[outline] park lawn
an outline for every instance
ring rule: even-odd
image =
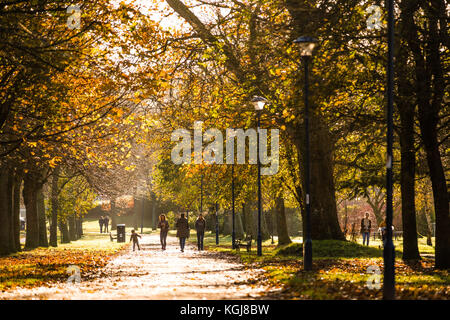
[[[261,282],[282,289],[270,298],[277,299],[382,299],[382,289],[377,289],[376,275],[372,275],[367,272],[369,266],[373,266],[380,271],[379,281],[382,287],[383,271],[383,265],[382,250],[379,246],[379,240],[372,241],[371,246],[363,246],[358,242],[326,240],[313,241],[313,271],[308,272],[303,271],[301,254],[303,245],[297,241],[289,245],[278,248],[269,240],[263,241],[263,254],[260,258],[256,254],[256,246],[254,241],[250,254],[244,248],[239,251],[231,250],[231,236],[220,236],[218,247],[215,243],[215,234],[208,232],[205,236],[205,249],[236,255],[248,266],[263,268],[266,272],[265,278],[251,279],[250,283]],[[448,271],[434,270],[434,260],[426,257],[422,261],[412,264],[406,264],[401,259],[402,241],[398,239],[395,243],[396,249],[396,293],[398,299],[450,299],[450,275]],[[434,247],[426,246],[426,238],[420,238],[419,243],[419,251],[428,254],[434,253]],[[375,278],[372,289],[368,287],[368,281],[371,276]],[[191,243],[196,243],[195,231],[190,238]]]
[[[88,234],[95,233],[101,235],[99,231],[99,224],[97,219],[91,219],[87,220],[83,220],[83,229],[84,233],[90,233]],[[143,234],[152,234],[150,233],[159,232],[156,230],[152,230],[152,228],[150,227],[144,227],[143,230]],[[131,231],[131,230],[135,228],[127,224],[126,227],[126,234],[129,235]],[[116,234],[116,230],[111,230],[111,223],[110,221],[109,227],[109,231],[114,235]],[[141,229],[140,224],[136,230],[140,235],[141,233]]]
[[[0,257],[0,292],[17,287],[30,287],[39,286],[65,280],[69,277],[66,272],[68,266],[75,265],[79,267],[82,279],[88,279],[94,276],[98,270],[106,265],[109,260],[121,250],[128,245],[128,242],[124,243],[111,242],[108,234],[100,234],[98,231],[98,222],[96,232],[91,230],[92,223],[88,222],[83,224],[85,233],[81,239],[65,244],[59,244],[56,248],[52,247],[46,248],[41,247],[33,250],[19,252],[5,257]]]

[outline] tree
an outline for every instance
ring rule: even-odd
[[[439,127],[440,120],[448,112],[443,101],[445,86],[444,70],[448,70],[448,60],[448,34],[446,21],[448,17],[444,1],[401,1],[400,5],[402,25],[400,36],[407,44],[414,67],[414,76],[412,80],[414,85],[415,99],[418,106],[418,117],[421,135],[426,155],[433,191],[434,204],[436,217],[436,267],[442,269],[450,268],[450,231],[449,197],[443,163],[440,151],[439,131],[446,126]],[[441,53],[445,47],[447,50]]]

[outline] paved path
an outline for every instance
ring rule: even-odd
[[[180,253],[176,237],[169,237],[167,251],[161,251],[159,243],[159,235],[145,235],[141,240],[142,250],[133,252],[131,248],[111,260],[107,266],[99,272],[99,277],[88,281],[83,281],[81,273],[81,283],[70,284],[66,283],[59,283],[49,287],[41,287],[30,289],[21,289],[0,293],[0,298],[7,299],[139,299],[253,299],[262,298],[268,291],[267,287],[253,285],[247,281],[261,275],[265,271],[258,269],[247,269],[235,259],[226,258],[223,254],[205,251],[199,252],[191,245],[187,245],[184,253]]]

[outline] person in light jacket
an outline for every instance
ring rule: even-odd
[[[162,213],[159,217],[158,229],[159,227],[160,229],[160,239],[162,247],[162,250],[166,250],[166,241],[169,229],[169,224],[167,220],[166,221],[166,216],[163,214]]]

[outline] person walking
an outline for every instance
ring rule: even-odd
[[[384,221],[383,220],[379,226],[379,232],[381,235],[383,247],[385,246],[387,237],[387,231],[386,222]],[[391,226],[392,230],[392,234],[394,234],[394,225]],[[380,245],[379,247],[381,248]]]
[[[163,214],[162,213],[159,217],[158,229],[159,227],[160,229],[160,241],[162,246],[162,250],[166,250],[166,241],[169,229],[169,224],[167,220],[166,221],[166,216]]]
[[[141,238],[141,236],[135,232],[134,228],[132,231],[131,229],[131,233],[130,242],[133,241],[133,251],[135,251],[135,246],[137,245],[139,251],[140,249],[140,247],[138,237]]]
[[[176,225],[177,232],[176,236],[179,238],[180,244],[181,252],[184,252],[184,249],[186,240],[189,236],[189,228],[188,221],[185,217],[185,213],[182,213],[180,218],[177,220]]]
[[[103,233],[104,217],[102,216],[101,216],[98,221],[100,229],[100,233]]]
[[[110,217],[106,216],[104,218],[104,229],[105,233],[109,232],[109,218]]]
[[[363,239],[363,246],[365,243],[368,247],[369,243],[371,226],[371,221],[369,218],[369,212],[367,212],[366,211],[365,216],[362,220],[361,218],[361,231]]]
[[[206,222],[201,213],[200,212],[199,216],[196,221],[195,226],[197,235],[197,239],[198,249],[199,251],[203,250],[203,243],[205,230],[206,226]]]

